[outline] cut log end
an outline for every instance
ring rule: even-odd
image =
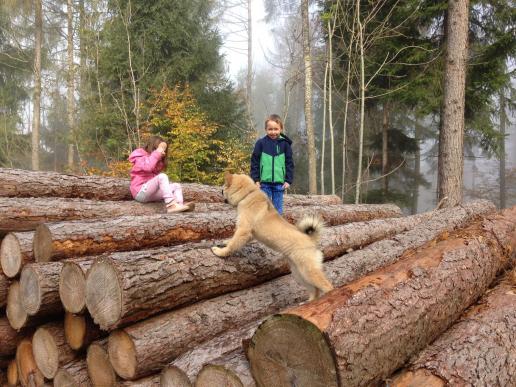
[[[433,387],[444,387],[446,384],[446,382],[440,378],[434,375],[427,370],[418,370],[414,371],[404,372],[396,376],[390,381],[389,386],[396,387],[414,387],[418,386]]]
[[[160,378],[160,387],[193,387],[186,373],[177,367],[173,366],[167,366],[162,372]]]
[[[50,262],[52,255],[52,236],[48,226],[44,224],[39,224],[36,228],[34,235],[33,243],[33,247],[34,257],[36,262]]]
[[[58,348],[53,336],[45,327],[41,327],[36,330],[32,340],[33,353],[37,366],[44,376],[49,379],[53,379],[57,372],[59,364],[58,352]]]
[[[101,345],[93,343],[89,346],[86,359],[88,371],[88,374],[94,387],[107,387],[116,386],[116,376],[113,369],[109,361],[108,354]]]
[[[103,329],[107,329],[118,321],[122,313],[122,290],[119,283],[117,273],[108,261],[98,261],[89,269],[86,285],[86,305],[95,322]]]
[[[195,384],[196,387],[226,386],[229,387],[244,387],[243,383],[235,373],[221,366],[208,364],[210,365],[204,365],[197,376]],[[296,383],[291,385],[297,385]]]
[[[278,316],[273,316],[260,325],[253,336],[248,349],[248,355],[253,376],[259,385],[291,386],[296,385],[338,386],[338,380],[334,356],[322,332],[313,323],[294,315],[285,314]]]
[[[12,278],[18,275],[21,269],[22,263],[23,261],[21,247],[19,242],[15,235],[9,232],[2,241],[0,248],[0,263],[3,271],[6,276]]]
[[[135,377],[136,369],[137,367],[136,352],[133,341],[125,331],[121,330],[117,330],[110,334],[108,342],[108,348],[109,358],[116,373],[121,377],[125,379],[131,379]]]
[[[77,383],[73,377],[68,371],[61,369],[56,374],[53,380],[53,386],[56,387],[72,387],[77,385]]]
[[[39,310],[41,306],[41,296],[40,279],[38,274],[29,264],[23,268],[20,278],[20,294],[21,302],[24,308],[28,315],[35,315]]]
[[[85,307],[85,298],[86,280],[83,271],[79,265],[73,262],[64,262],[60,275],[59,284],[59,293],[61,301],[66,311],[72,313],[81,313]]]
[[[44,384],[44,379],[36,364],[35,360],[33,356],[33,351],[31,341],[28,339],[23,339],[19,344],[17,348],[16,357],[16,362],[18,373],[18,377],[20,382],[22,386],[26,386],[31,385],[40,386]]]
[[[78,350],[83,347],[86,334],[87,325],[86,324],[86,319],[84,315],[77,315],[70,313],[65,313],[64,327],[65,337],[68,344],[73,350]]]
[[[10,285],[8,293],[7,302],[6,314],[10,325],[16,330],[18,330],[25,326],[28,320],[28,316],[25,310],[22,305],[20,295],[20,286],[18,280]]]
[[[16,360],[12,359],[9,363],[7,370],[7,385],[10,386],[17,386],[19,383],[19,377],[18,370],[16,362]]]

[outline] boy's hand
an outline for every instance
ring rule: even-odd
[[[287,182],[286,181],[283,185],[283,189],[288,189],[290,186],[291,185]]]

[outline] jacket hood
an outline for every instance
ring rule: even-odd
[[[282,139],[286,141],[289,145],[292,145],[292,140],[284,134],[282,134],[284,133],[280,134],[280,140]]]
[[[135,163],[138,158],[141,157],[148,156],[148,153],[142,148],[138,148],[131,153],[128,159],[131,163]]]

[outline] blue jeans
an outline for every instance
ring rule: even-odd
[[[282,183],[261,183],[260,187],[262,191],[266,193],[271,200],[274,206],[280,215],[283,213],[283,197],[284,189]]]

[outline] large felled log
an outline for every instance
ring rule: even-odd
[[[86,259],[71,260],[63,261],[63,264],[59,278],[59,295],[64,308],[68,313],[82,313],[85,308],[86,273],[93,263],[92,258],[84,258]]]
[[[288,275],[256,287],[225,295],[157,316],[125,328],[110,338],[110,352],[113,365],[119,374],[129,378],[136,378],[160,369],[187,350],[239,325],[243,325],[307,299],[304,290]],[[338,286],[361,277],[370,271],[397,260],[405,251],[416,249],[440,235],[463,225],[479,214],[476,212],[460,207],[451,210],[438,210],[431,220],[393,238],[373,243],[362,250],[353,252],[327,264],[326,269],[332,283]],[[117,345],[120,340],[123,344]]]
[[[37,227],[34,236],[34,254],[36,261],[58,260],[63,258],[97,254],[110,251],[121,251],[138,250],[152,247],[169,245],[215,238],[225,238],[231,236],[234,231],[236,212],[232,210],[198,214],[194,213],[183,216],[173,217],[162,215],[128,216],[103,220],[95,222],[87,222],[75,221],[41,225]],[[317,213],[329,226],[381,218],[399,217],[402,213],[398,206],[388,205],[336,205],[304,207],[288,207],[285,212],[285,217],[292,223],[297,222],[307,212]]]
[[[115,253],[94,263],[89,270],[86,283],[86,305],[95,322],[103,329],[111,329],[131,321],[135,321],[179,305],[225,292],[255,285],[287,272],[288,265],[281,255],[256,243],[250,244],[230,258],[219,258],[210,251],[211,242],[157,249],[122,253]],[[324,230],[322,238],[322,251],[327,259],[343,254],[349,249],[359,247],[390,234],[403,231],[419,223],[429,215],[425,214],[411,217],[382,220],[332,227]]]
[[[350,386],[363,386],[375,384],[388,376],[407,361],[414,354],[430,343],[451,325],[467,307],[483,294],[500,270],[513,262],[510,253],[516,249],[516,207],[501,216],[494,216],[451,234],[449,238],[414,253],[389,266],[333,291],[316,301],[291,309],[267,319],[257,330],[250,343],[248,353],[253,375],[258,386],[290,386],[294,380],[301,385]]]
[[[22,340],[19,344],[17,348],[16,357],[16,361],[18,373],[18,377],[20,382],[22,386],[43,386],[44,382],[43,376],[37,367],[33,356],[31,340],[27,338]]]
[[[62,312],[63,308],[59,296],[59,274],[63,265],[62,262],[48,262],[46,263],[34,263],[24,266],[20,278],[20,292],[21,302],[26,313],[31,316],[37,315],[42,316],[54,315]]]
[[[115,387],[117,384],[116,375],[110,363],[105,347],[106,347],[105,340],[102,340],[91,344],[88,348],[86,360],[89,378],[93,386],[98,387]]]
[[[53,172],[0,168],[0,196],[15,197],[48,197],[81,198],[99,200],[132,200],[129,188],[130,181],[127,179],[99,176],[62,174]],[[223,201],[220,187],[189,183],[182,183],[183,193],[187,200],[210,202],[219,202]]]
[[[59,369],[54,378],[53,382],[55,387],[73,387],[75,386],[86,387],[93,386],[89,378],[86,361],[83,359],[77,359],[64,365]]]
[[[478,304],[469,309],[460,320],[434,342],[423,350],[411,363],[407,370],[398,375],[389,385],[397,387],[406,387],[418,385],[427,386],[475,386],[479,385],[490,386],[516,386],[516,284],[512,285],[507,279],[483,297]]]
[[[0,264],[5,275],[12,278],[18,275],[25,263],[30,262],[34,260],[33,247],[33,240],[34,232],[20,232],[16,233],[10,233],[5,236],[0,246]]]
[[[52,322],[39,327],[35,332],[32,339],[33,355],[38,368],[47,379],[53,379],[60,367],[76,358],[77,355],[67,343],[65,337],[63,322]]]

